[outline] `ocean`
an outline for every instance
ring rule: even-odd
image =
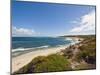
[[[21,54],[36,50],[40,49],[39,50],[41,49],[55,47],[62,46],[63,45],[72,43],[72,39],[67,38],[69,39],[67,39],[63,37],[12,37],[12,55],[13,57],[18,55],[22,55]]]

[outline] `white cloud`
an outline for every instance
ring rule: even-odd
[[[27,36],[34,36],[36,34],[34,30],[33,29],[29,29],[23,28],[12,27],[12,36],[18,36],[16,37]]]
[[[91,11],[90,13],[86,14],[81,17],[80,16],[80,21],[78,22],[77,23],[78,26],[75,27],[70,30],[70,32],[71,32],[74,33],[72,32],[76,33],[74,32],[79,33],[87,32],[87,33],[91,32],[95,33],[95,11]]]

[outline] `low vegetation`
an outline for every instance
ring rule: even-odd
[[[96,36],[94,35],[83,35],[85,36],[82,35],[80,36],[67,36],[70,37],[79,37],[85,39],[79,43],[75,45],[73,45],[69,47],[64,50],[62,50],[63,54],[63,56],[67,57],[70,61],[70,63],[76,62],[77,64],[78,62],[78,65],[76,64],[73,69],[74,70],[82,70],[91,69],[95,69],[96,67]]]
[[[15,73],[20,74],[26,73],[24,74],[30,73],[34,73],[47,72],[63,71],[67,71],[65,70],[69,71],[67,70],[72,70],[72,69],[69,62],[68,61],[64,56],[56,54],[53,54],[46,57],[47,56],[41,56],[37,57],[34,59],[28,64],[22,68],[18,71]]]
[[[79,60],[83,60],[82,59],[86,62],[90,64],[95,64],[96,62],[96,42],[95,41],[96,39],[92,37],[90,38],[89,38],[85,40],[84,39],[83,45],[79,47],[79,51],[80,49],[79,53],[78,53],[76,58]]]

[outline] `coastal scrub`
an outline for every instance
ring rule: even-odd
[[[65,70],[69,71],[67,70],[72,70],[71,65],[65,57],[61,55],[55,54],[51,54],[53,55],[43,56],[39,56],[34,59],[28,64],[22,68],[18,71],[16,72],[17,74],[19,73],[23,74],[24,73],[28,74],[26,73],[34,73],[45,72],[49,72],[62,71],[67,71]]]

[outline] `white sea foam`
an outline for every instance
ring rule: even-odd
[[[65,38],[65,40],[74,40],[71,38]]]
[[[12,49],[12,52],[23,51],[30,50],[34,49],[33,50],[37,49],[46,48],[50,47],[48,46],[50,45],[45,45],[43,46],[31,48],[20,48]]]
[[[17,49],[12,49],[12,52],[21,51],[25,51],[27,49],[23,48],[15,48]]]

